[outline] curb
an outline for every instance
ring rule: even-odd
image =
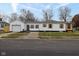
[[[79,40],[79,39],[54,39],[56,38],[52,39],[42,39],[38,38],[30,39],[26,39],[14,38],[0,38],[0,40],[49,40],[56,41],[54,40],[59,41],[69,40],[73,41],[71,40]]]

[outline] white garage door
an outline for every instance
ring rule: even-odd
[[[12,31],[15,32],[20,32],[21,30],[21,25],[12,25]]]

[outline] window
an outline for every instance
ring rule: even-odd
[[[39,28],[39,25],[36,25],[36,28]]]
[[[52,28],[52,24],[49,24],[49,28]]]
[[[63,28],[65,26],[62,24],[60,24],[60,28]]]
[[[31,28],[34,28],[34,25],[31,25]]]
[[[46,24],[43,24],[43,27],[46,27]]]

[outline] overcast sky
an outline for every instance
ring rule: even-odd
[[[9,15],[14,12],[15,12],[19,13],[20,11],[20,9],[24,9],[29,10],[33,13],[34,13],[34,15],[40,19],[42,19],[43,14],[42,11],[42,10],[50,8],[53,10],[53,16],[54,14],[53,19],[55,20],[59,20],[59,10],[58,12],[59,8],[59,7],[64,6],[68,6],[71,10],[71,16],[75,16],[74,15],[79,13],[79,4],[77,3],[64,3],[66,4],[62,3],[19,3],[21,4],[17,3],[19,4],[13,3],[0,3],[0,12],[4,14]]]

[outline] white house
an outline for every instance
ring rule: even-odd
[[[19,20],[16,20],[10,23],[10,31],[15,32],[28,31],[66,31],[67,29],[67,23],[59,21],[55,21],[45,22],[29,22],[25,23]]]
[[[50,23],[42,22],[31,22],[26,24],[27,30],[32,31],[66,31],[66,23],[62,22],[59,22],[56,21],[52,22],[48,22]],[[28,28],[29,28],[29,29],[28,30]]]

